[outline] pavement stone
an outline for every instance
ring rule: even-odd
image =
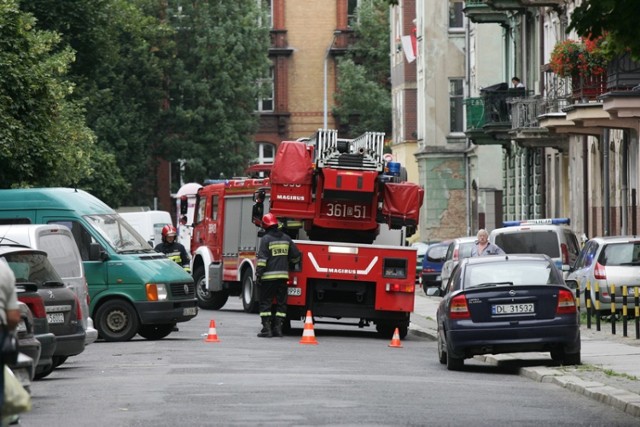
[[[581,326],[581,335],[582,347],[581,352],[582,366],[561,366],[551,360],[548,353],[520,353],[476,356],[475,358],[485,363],[498,366],[516,360],[525,361],[519,369],[519,374],[531,380],[554,384],[573,392],[579,393],[589,398],[616,408],[636,417],[640,418],[640,339],[635,339],[635,326],[633,322],[628,324],[628,337],[622,336],[622,324],[618,322],[614,336],[609,322],[603,322],[599,331],[593,323],[589,329],[586,324]],[[436,341],[437,329],[435,320],[437,308],[441,298],[426,296],[422,288],[416,287],[414,310],[411,316],[409,333]],[[531,365],[539,362],[542,365]]]

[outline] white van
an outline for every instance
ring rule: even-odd
[[[0,244],[14,244],[26,246],[46,252],[49,260],[63,280],[66,286],[72,290],[78,298],[83,317],[82,323],[86,333],[85,346],[92,343],[98,338],[98,332],[94,327],[92,319],[89,315],[89,297],[88,288],[83,266],[83,262],[78,248],[71,231],[64,225],[44,225],[30,224],[28,225],[0,225]]]
[[[577,258],[581,248],[576,235],[570,228],[570,218],[549,218],[547,219],[539,219],[516,221],[506,221],[503,228],[494,229],[490,234],[489,240],[500,247],[508,254],[524,253],[531,254],[536,253],[548,255],[563,273],[563,278],[567,277],[569,270]]]
[[[166,224],[173,225],[170,212],[154,210],[129,212],[117,210],[120,216],[128,222],[151,246],[153,248],[162,241],[161,230]]]

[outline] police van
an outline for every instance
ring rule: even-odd
[[[561,269],[565,278],[577,258],[580,251],[580,246],[577,236],[570,227],[570,218],[548,218],[542,219],[507,221],[503,223],[503,227],[495,229],[490,233],[489,240],[500,247],[507,253],[532,253],[545,254],[554,260],[557,267]]]

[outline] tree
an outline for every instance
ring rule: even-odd
[[[268,51],[270,44],[269,29],[258,22],[267,22],[255,0],[243,0],[216,2],[196,1],[189,2],[170,2],[168,17],[177,34],[171,67],[165,71],[168,87],[168,103],[163,115],[159,155],[170,160],[184,159],[186,163],[186,181],[202,181],[207,178],[230,177],[241,173],[255,153],[253,137],[258,125],[258,117],[255,113],[258,81],[267,74],[269,68]]]
[[[574,9],[568,31],[574,30],[581,36],[587,38],[594,38],[607,34],[608,50],[612,53],[623,53],[628,49],[635,59],[640,60],[640,39],[637,35],[637,22],[638,0],[584,0],[581,5]]]
[[[57,49],[61,38],[55,33],[36,29],[36,22],[33,16],[20,10],[16,0],[6,0],[0,3],[0,165],[0,187],[47,186],[74,186],[91,175],[90,161],[94,148],[95,136],[84,123],[83,110],[79,104],[68,99],[74,88],[66,78],[67,70],[75,56],[70,49]]]
[[[350,136],[356,136],[366,131],[382,131],[390,134],[392,125],[391,114],[391,95],[389,55],[390,44],[389,39],[389,3],[385,0],[370,0],[360,2],[357,12],[358,19],[354,29],[356,42],[349,47],[346,55],[338,61],[338,89],[335,96],[336,104],[332,112],[342,124],[348,124]]]

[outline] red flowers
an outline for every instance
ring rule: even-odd
[[[556,44],[551,54],[550,66],[553,72],[562,77],[572,77],[581,76],[585,77],[598,76],[605,73],[608,59],[603,48],[604,38],[601,36],[595,39],[583,38],[579,41],[569,39]]]

